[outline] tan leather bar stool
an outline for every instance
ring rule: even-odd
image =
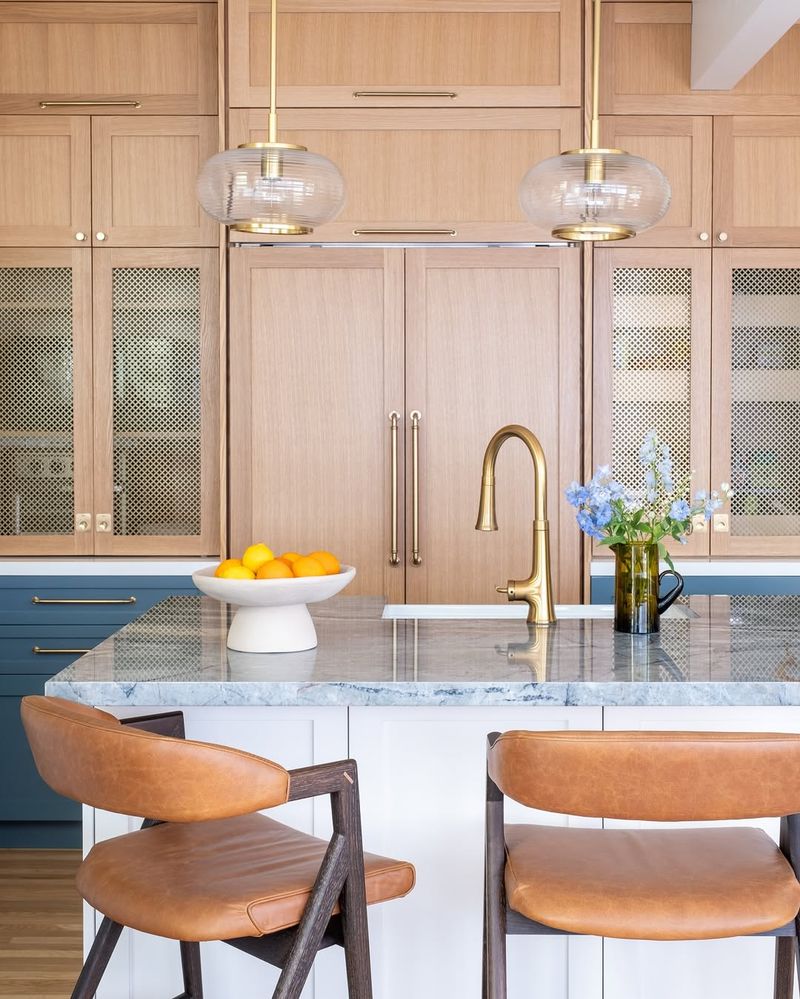
[[[800,899],[800,736],[786,734],[663,732],[510,732],[489,735],[487,765],[483,999],[506,998],[506,935],[511,934],[583,934],[638,940],[695,940],[758,935],[776,936],[775,998],[790,999],[798,936]],[[780,847],[761,829],[746,827],[596,829],[504,824],[505,795],[529,807],[569,815],[666,822],[782,817]]]
[[[96,844],[78,870],[77,888],[84,899],[105,916],[74,990],[72,999],[92,999],[124,926],[179,941],[185,988],[179,999],[203,999],[199,941],[222,940],[282,969],[273,999],[293,999],[300,994],[318,950],[336,944],[344,947],[350,999],[372,999],[366,905],[403,896],[413,888],[415,875],[412,865],[362,852],[357,766],[350,760],[288,771],[274,762],[231,748],[184,739],[183,714],[174,712],[120,721],[110,714],[61,699],[29,696],[22,701],[22,720],[41,776],[58,793],[101,809],[147,817],[141,830]],[[257,813],[261,809],[320,795],[330,795],[334,833],[327,843]]]

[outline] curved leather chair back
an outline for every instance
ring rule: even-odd
[[[124,725],[108,713],[56,697],[29,696],[22,700],[21,717],[40,775],[49,786],[62,795],[101,809],[165,821],[198,821],[242,815],[286,802],[289,791],[289,774],[281,765],[228,747],[152,734]]]
[[[585,816],[658,821],[695,821],[780,816],[800,812],[800,735],[759,733],[657,732],[596,732],[590,731],[544,732],[510,731],[500,735],[488,753],[489,776],[506,795],[530,807],[558,813]]]

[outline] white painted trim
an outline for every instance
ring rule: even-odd
[[[800,576],[800,561],[748,561],[696,560],[688,561],[674,560],[675,567],[684,576],[724,577],[733,576],[758,577],[783,577]],[[592,560],[590,571],[592,577],[609,577],[614,575],[614,560]]]
[[[102,559],[98,558],[68,559],[49,558],[45,559],[20,559],[0,559],[0,576],[185,576],[190,577],[193,572],[211,565],[215,565],[217,560],[175,559],[170,560],[154,559]]]

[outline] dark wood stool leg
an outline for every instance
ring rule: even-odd
[[[99,985],[117,943],[123,927],[107,917],[104,917],[73,991],[71,999],[92,999]]]
[[[203,999],[203,992],[201,962],[200,943],[181,941],[180,946],[181,961],[183,974],[185,999]]]
[[[775,964],[774,987],[774,999],[792,999],[793,991],[795,960],[795,950],[798,940],[794,937],[775,937]]]
[[[332,809],[334,828],[341,828],[346,833],[348,874],[340,899],[349,999],[373,999],[368,921],[358,781],[356,772],[356,780],[347,793],[332,796]]]

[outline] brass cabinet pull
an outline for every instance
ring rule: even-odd
[[[391,550],[389,560],[390,565],[396,566],[400,564],[398,545],[398,433],[400,413],[393,410],[389,415],[391,431]]]
[[[415,566],[421,565],[422,561],[420,552],[419,513],[420,502],[419,489],[419,426],[421,414],[417,409],[410,413],[411,423],[412,451],[412,552],[411,563]]]
[[[454,99],[458,96],[457,92],[447,91],[405,91],[383,90],[361,90],[357,91],[353,91],[353,98],[441,98]]]
[[[34,654],[85,654],[93,650],[89,648],[42,648],[38,646],[33,646],[32,650]]]
[[[367,235],[438,235],[457,236],[457,230],[444,228],[361,228],[352,230],[354,236]]]
[[[142,108],[141,102],[136,100],[43,100],[39,102],[39,107],[42,109],[64,107],[130,107],[136,109]]]
[[[67,598],[42,598],[36,595],[32,597],[32,603],[38,605],[129,605],[136,604],[137,600],[135,596],[113,599],[89,599]]]

